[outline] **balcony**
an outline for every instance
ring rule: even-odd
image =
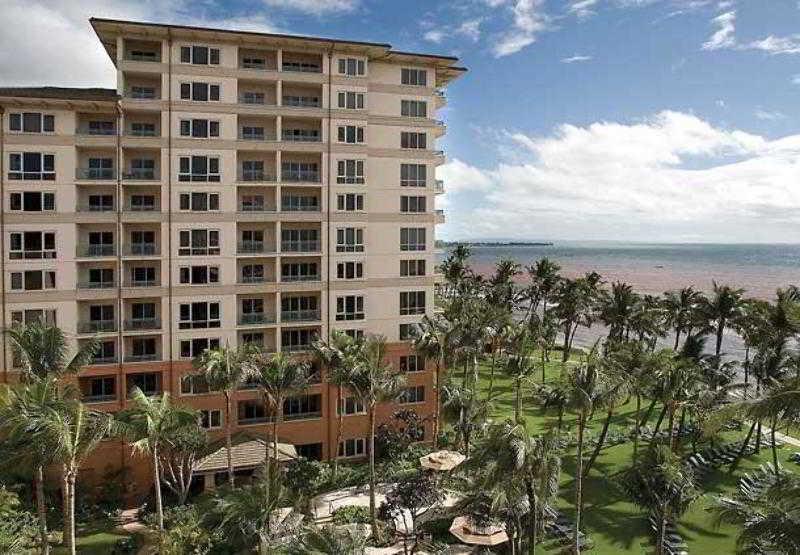
[[[129,354],[125,356],[125,362],[131,363],[144,362],[148,362],[159,361],[161,357],[156,353],[145,353],[141,354]]]
[[[123,173],[122,177],[124,181],[154,181],[159,179],[158,175],[154,169],[137,169],[135,168]]]
[[[262,131],[261,132],[254,130],[240,130],[238,135],[238,139],[244,141],[275,141],[275,136],[269,133]]]
[[[154,243],[134,243],[129,245],[125,252],[125,256],[155,256],[159,254],[158,246]]]
[[[267,206],[264,202],[240,202],[238,206],[240,212],[275,212],[275,209]]]
[[[322,69],[321,64],[315,62],[305,61],[288,61],[284,60],[281,67],[281,71],[286,72],[313,73],[322,73]]]
[[[319,321],[321,317],[321,313],[319,309],[313,310],[305,310],[283,311],[281,313],[281,318],[282,322],[312,322]]]
[[[296,253],[319,252],[321,249],[321,243],[317,240],[290,240],[286,241],[281,241],[281,248],[282,252],[292,253]]]
[[[281,172],[281,180],[287,182],[304,182],[319,183],[321,180],[319,171],[313,171],[309,170],[305,171],[301,170],[285,170]]]
[[[241,284],[256,284],[267,283],[271,281],[264,276],[241,276],[239,282]]]
[[[78,257],[108,257],[115,256],[116,250],[114,245],[106,245],[103,244],[99,245],[85,245],[78,248]]]
[[[321,210],[319,204],[305,204],[301,203],[289,202],[284,201],[281,206],[281,211],[286,212],[320,212]]]
[[[156,318],[135,318],[137,319],[125,320],[124,325],[124,331],[130,331],[155,330],[161,329],[161,324],[160,319]]]
[[[256,325],[275,324],[275,318],[267,314],[262,312],[263,313],[253,313],[241,314],[238,321],[239,325]]]
[[[117,356],[113,355],[107,356],[96,356],[91,360],[90,364],[93,365],[114,364],[118,362]]]
[[[282,101],[282,106],[289,107],[318,108],[322,107],[319,97],[288,96],[283,96]]]
[[[106,333],[115,332],[117,328],[116,321],[114,320],[89,320],[91,321],[79,322],[78,325],[78,333],[83,334]]]
[[[134,137],[156,137],[160,136],[154,125],[153,128],[146,127],[142,127],[132,128],[126,134],[127,136]]]
[[[108,168],[80,168],[76,170],[76,179],[86,181],[101,181],[116,180],[116,170]]]
[[[296,413],[283,416],[283,421],[290,421],[312,419],[317,419],[321,418],[321,411],[315,411],[313,412]]]
[[[292,129],[282,130],[282,141],[291,142],[321,142],[322,140],[320,130]]]
[[[141,51],[133,51],[126,54],[124,59],[127,61],[143,62],[147,62],[160,63],[160,57],[159,53],[155,52]]]
[[[116,282],[112,280],[113,281],[83,281],[78,283],[78,289],[110,289],[116,287]]]
[[[155,88],[149,87],[132,87],[126,92],[125,97],[129,99],[136,100],[155,100],[159,98],[159,94]]]
[[[240,93],[238,97],[238,103],[244,105],[266,105],[266,94],[259,92],[248,92],[244,93]]]
[[[238,181],[243,182],[276,182],[277,180],[275,175],[261,170],[241,170],[238,175]]]
[[[108,394],[104,395],[83,395],[81,398],[82,402],[88,404],[95,404],[100,403],[113,402],[117,400],[116,394]]]
[[[285,275],[281,277],[281,282],[285,283],[298,282],[312,282],[321,281],[321,274],[314,274],[312,275]]]
[[[237,420],[238,424],[243,426],[261,424],[273,422],[273,418],[270,416],[256,416],[254,417],[239,417]]]
[[[265,242],[259,241],[240,241],[237,246],[237,254],[256,254],[275,253],[274,249],[268,246]]]
[[[25,250],[13,250],[9,252],[9,259],[14,260],[26,260],[49,259],[54,259],[57,257],[57,253],[55,249],[49,249],[35,250],[27,249]]]
[[[444,181],[442,180],[435,180],[434,185],[434,192],[438,194],[446,192],[444,190]]]
[[[89,203],[84,202],[79,204],[77,208],[79,212],[89,212],[94,213],[109,212],[113,212],[117,210],[114,203],[109,204],[105,204]]]
[[[124,211],[135,212],[149,212],[160,211],[160,204],[154,201],[153,203],[141,203],[133,204],[129,202],[124,207]]]
[[[86,125],[79,125],[76,131],[76,135],[93,136],[116,136],[117,133],[114,127],[110,127]]]
[[[131,280],[126,282],[124,286],[134,288],[145,287],[157,287],[159,284],[159,280],[155,279],[151,280]]]

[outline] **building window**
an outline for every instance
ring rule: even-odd
[[[219,328],[221,324],[220,315],[220,302],[195,302],[193,303],[184,303],[179,305],[179,329]]]
[[[410,292],[400,292],[400,315],[406,315],[425,314],[425,291],[412,291]]]
[[[364,307],[364,297],[360,295],[348,295],[337,297],[336,302],[336,321],[342,321],[362,320],[365,318]]]
[[[138,122],[131,122],[131,136],[152,137],[156,136],[156,126],[154,123]]]
[[[242,266],[241,271],[241,282],[246,284],[249,283],[261,283],[265,281],[265,269],[263,264],[247,264]]]
[[[423,69],[405,68],[401,68],[401,84],[405,85],[420,86],[427,86],[427,71]]]
[[[45,325],[52,326],[56,325],[56,311],[53,309],[27,309],[23,311],[11,311],[11,319],[12,325],[19,324],[29,325],[37,322]]]
[[[130,285],[134,287],[146,287],[155,286],[157,283],[155,267],[131,267],[130,277],[131,279]]]
[[[403,389],[399,397],[398,402],[401,404],[424,403],[425,399],[425,386],[411,386]]]
[[[337,184],[362,184],[365,182],[364,175],[364,160],[339,160],[337,163]]]
[[[365,76],[365,60],[356,58],[340,58],[338,61],[338,73],[343,75],[356,76]]]
[[[203,82],[193,82],[189,83],[180,83],[180,97],[182,100],[203,101],[220,101],[220,85],[216,84],[211,84]]]
[[[400,228],[400,251],[424,251],[426,248],[426,228]]]
[[[199,412],[199,424],[202,428],[207,430],[212,429],[217,429],[222,427],[223,421],[222,413],[220,409],[201,409]]]
[[[417,331],[418,325],[414,323],[403,323],[399,325],[399,339],[402,341],[409,340],[413,340],[417,335]]]
[[[399,368],[401,372],[411,373],[416,372],[421,372],[425,370],[425,361],[424,357],[417,355],[407,355],[405,356],[401,356],[399,360]]]
[[[337,265],[337,279],[363,279],[363,262],[339,262]]]
[[[364,438],[352,438],[350,439],[346,439],[339,443],[338,452],[338,457],[342,458],[355,457],[363,457],[366,453],[366,442]]]
[[[365,94],[349,91],[340,91],[337,96],[338,100],[337,108],[344,109],[364,109],[365,105]]]
[[[129,397],[133,389],[136,388],[140,389],[145,396],[154,396],[159,394],[161,390],[160,386],[161,378],[160,373],[148,372],[149,373],[131,374],[127,375],[127,388]]]
[[[190,192],[192,193],[181,193],[179,197],[179,202],[180,210],[189,211],[219,211],[219,193]]]
[[[303,162],[283,161],[281,165],[281,178],[283,181],[298,182],[306,181],[311,182],[319,182],[320,178],[319,167],[317,163],[313,162]]]
[[[309,262],[307,263],[283,263],[281,269],[281,280],[285,282],[304,281],[315,281],[319,280],[319,273],[318,264],[315,262]]]
[[[209,393],[211,390],[206,379],[203,375],[193,374],[181,376],[181,395],[196,395]]]
[[[262,348],[265,346],[264,337],[264,332],[249,332],[247,333],[242,333],[240,345],[249,345],[256,346]]]
[[[342,211],[364,211],[364,194],[355,193],[337,194],[337,210]]]
[[[407,277],[426,276],[426,261],[421,259],[419,260],[400,260],[400,277]]]
[[[318,394],[311,394],[292,397],[285,399],[282,408],[284,418],[288,420],[307,418],[317,418],[321,416],[321,396]]]
[[[351,125],[347,125],[343,126],[338,126],[338,140],[339,142],[351,144],[364,143],[364,127]]]
[[[35,112],[24,112],[22,113],[9,113],[9,130],[12,131],[28,133],[54,133],[54,116],[52,115]]]
[[[425,187],[427,183],[427,166],[423,164],[405,164],[401,164],[400,186],[417,187]]]
[[[98,344],[98,348],[95,352],[92,362],[94,364],[100,364],[116,362],[116,343],[113,341],[103,341]]]
[[[14,192],[10,193],[10,210],[15,211],[35,212],[50,211],[55,211],[55,193],[51,192],[36,192]]]
[[[338,414],[346,415],[366,414],[365,404],[357,398],[352,396],[341,398],[339,406]]]
[[[110,194],[106,195],[89,195],[88,200],[88,209],[92,212],[105,212],[114,210],[114,196]]]
[[[364,329],[356,329],[350,328],[342,330],[343,333],[352,339],[359,340],[364,338]]]
[[[401,148],[408,149],[427,149],[426,133],[412,132],[401,132]]]
[[[319,197],[311,195],[284,194],[281,198],[281,210],[286,211],[320,211]]]
[[[317,330],[307,329],[291,329],[289,330],[282,330],[281,335],[281,346],[283,350],[288,352],[304,350],[310,348],[313,342],[318,336]]]
[[[183,266],[179,268],[179,280],[181,284],[189,284],[193,285],[215,283],[219,283],[219,266],[213,266],[199,265],[201,266]]]
[[[8,179],[13,180],[44,180],[51,181],[55,180],[55,155],[36,152],[27,152],[23,153],[9,153],[9,166]]]
[[[364,252],[363,229],[359,228],[349,228],[340,228],[336,230],[337,234],[336,252]]]
[[[180,57],[181,63],[189,63],[195,65],[220,65],[220,49],[216,48],[212,48],[205,46],[182,46],[180,49]]]
[[[55,232],[49,232],[31,231],[29,232],[14,232],[10,233],[9,259],[13,260],[26,259],[56,259]]]
[[[286,322],[294,321],[313,320],[319,319],[320,314],[317,296],[286,296],[281,298],[281,319]]]
[[[181,358],[190,359],[196,358],[209,349],[218,349],[220,346],[220,342],[219,338],[197,338],[193,339],[180,341],[180,354]],[[199,393],[208,393],[206,385],[206,391],[202,391]]]
[[[401,116],[423,118],[427,117],[427,104],[425,101],[411,100],[401,100]]]
[[[219,137],[219,133],[220,125],[219,121],[203,119],[188,119],[180,121],[180,135],[184,137],[204,138],[215,137]]]
[[[182,182],[220,182],[220,161],[219,157],[198,156],[181,156],[179,159],[179,171],[178,180]]]
[[[297,451],[298,456],[304,458],[308,460],[313,460],[322,461],[322,443],[313,443],[311,444],[303,444],[295,445],[296,453]]]
[[[151,86],[132,85],[129,91],[130,97],[134,99],[156,99],[156,88]]]
[[[426,210],[426,196],[401,196],[400,201],[400,211],[404,213],[424,213]]]
[[[129,210],[134,211],[154,211],[156,207],[156,197],[153,195],[148,195],[134,194],[130,196]]]
[[[247,400],[238,402],[238,425],[260,424],[268,421],[268,417],[266,409],[263,402],[254,400]]]
[[[30,291],[48,289],[54,289],[56,285],[56,272],[53,270],[32,270],[21,272],[12,272],[10,276],[11,291]]]
[[[178,255],[183,256],[220,255],[219,238],[219,230],[195,229],[193,230],[179,230],[179,246]]]

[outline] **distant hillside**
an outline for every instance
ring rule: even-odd
[[[553,246],[553,242],[537,242],[515,241],[443,241],[437,240],[436,243],[437,248],[442,248],[453,247],[459,245],[464,245],[474,247],[495,247],[536,246]]]

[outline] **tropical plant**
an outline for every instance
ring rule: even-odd
[[[482,429],[491,410],[491,402],[480,399],[474,388],[465,388],[454,384],[450,384],[443,387],[444,407],[454,422],[453,426],[459,438],[459,443],[466,456],[470,456],[471,441],[475,432]]]
[[[397,521],[399,518],[403,523],[403,530],[399,531],[403,540],[404,552],[409,552],[408,539],[412,539],[411,553],[416,553],[418,540],[418,517],[424,512],[438,505],[444,500],[445,496],[443,492],[432,475],[421,471],[413,475],[404,477],[386,494],[386,499],[380,510],[382,516],[387,520]],[[410,524],[406,518],[407,514],[410,518]]]
[[[681,335],[685,334],[689,335],[696,320],[696,315],[704,300],[704,295],[690,286],[684,288],[677,292],[673,291],[665,292],[663,301],[667,326],[668,324],[675,332],[675,339],[673,349],[678,350]]]
[[[368,531],[358,525],[341,527],[326,525],[321,527],[309,526],[301,535],[298,542],[289,549],[290,555],[365,555],[367,542]]]
[[[99,344],[95,341],[89,341],[81,347],[70,357],[71,348],[62,330],[58,327],[47,325],[39,321],[35,321],[27,325],[17,324],[6,331],[14,354],[18,358],[22,371],[23,380],[33,377],[41,379],[52,377],[60,377],[67,374],[74,374],[91,361]]]
[[[533,358],[533,346],[528,326],[523,322],[513,329],[512,334],[509,338],[509,351],[504,370],[506,375],[513,380],[515,392],[515,422],[520,422],[521,418],[522,398],[522,384],[531,377],[536,369]]]
[[[418,328],[414,341],[414,350],[426,359],[431,359],[435,361],[435,379],[434,383],[435,409],[433,427],[433,441],[434,449],[438,448],[438,444],[440,432],[441,412],[441,372],[452,362],[451,349],[451,342],[454,328],[446,318],[437,316],[431,317],[425,315]]]
[[[35,542],[37,534],[36,519],[33,515],[24,510],[17,494],[0,485],[0,553],[11,555],[21,555],[29,553],[29,547]]]
[[[555,293],[554,299],[557,304],[553,312],[558,319],[562,328],[563,342],[562,362],[566,362],[569,358],[575,334],[579,326],[590,327],[594,322],[596,317],[598,300],[600,296],[601,277],[596,272],[590,272],[583,276],[575,279],[562,279]]]
[[[629,334],[632,326],[637,306],[640,302],[640,296],[633,291],[633,287],[629,284],[621,282],[613,282],[610,293],[604,291],[600,299],[599,319],[608,327],[608,339],[612,341],[621,341],[629,338]]]
[[[728,285],[721,285],[714,281],[712,282],[713,296],[705,300],[702,308],[706,318],[714,324],[716,340],[715,349],[715,355],[720,357],[723,338],[725,329],[741,314],[742,306],[743,289],[737,289],[733,288]]]
[[[185,504],[189,495],[195,467],[199,459],[206,454],[208,447],[208,435],[198,424],[188,425],[184,428],[177,430],[170,440],[160,452],[160,460],[161,480],[177,498],[179,504]]]
[[[169,447],[186,429],[197,425],[197,413],[193,410],[173,404],[169,393],[165,392],[159,396],[149,397],[137,387],[131,391],[129,408],[117,414],[117,422],[122,435],[127,438],[135,451],[148,454],[151,459],[158,526],[160,531],[164,531],[164,517],[161,488],[161,453]]]

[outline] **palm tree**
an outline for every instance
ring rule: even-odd
[[[354,338],[339,330],[332,330],[329,342],[319,339],[312,344],[315,356],[321,365],[325,366],[328,383],[337,386],[337,414],[338,422],[336,447],[340,444],[342,440],[344,411],[342,406],[343,400],[342,392],[348,382],[356,360],[356,355],[363,346],[364,338]],[[334,480],[338,472],[338,457],[333,456],[333,474]]]
[[[561,279],[559,274],[561,267],[556,263],[546,257],[538,260],[533,264],[526,268],[528,273],[530,284],[525,289],[522,294],[528,303],[527,319],[533,314],[537,313],[541,304],[543,314],[547,312],[548,304],[552,297]]]
[[[365,555],[367,542],[367,535],[364,531],[347,527],[338,527],[331,525],[326,525],[321,527],[309,526],[299,540],[299,544],[291,547],[289,551],[292,555]]]
[[[579,326],[590,327],[595,320],[597,304],[600,294],[601,277],[592,271],[581,278],[561,280],[558,288],[555,293],[555,301],[557,305],[554,310],[562,328],[563,340],[562,362],[566,362],[569,358],[575,334]]]
[[[505,365],[505,374],[513,379],[515,390],[515,422],[519,423],[521,419],[522,393],[522,386],[523,382],[531,377],[535,370],[532,354],[532,348],[529,331],[525,323],[521,322],[512,332],[513,335],[509,338],[510,352]]]
[[[545,509],[557,495],[558,491],[561,463],[555,436],[536,437],[529,435],[523,424],[507,422],[492,426],[485,441],[479,447],[468,464],[484,475],[481,484],[489,491],[498,489],[503,490],[513,489],[522,492],[527,499],[528,511],[527,533],[529,554],[535,553],[538,535],[542,529],[542,516]]]
[[[47,511],[44,487],[44,468],[53,462],[53,452],[46,441],[30,441],[31,437],[42,435],[42,415],[59,408],[62,402],[56,379],[52,376],[39,379],[33,373],[29,378],[29,382],[12,387],[4,384],[0,386],[0,429],[9,453],[15,455],[7,460],[9,464],[18,461],[22,464],[30,464],[34,469],[34,482],[39,532],[40,549],[43,554],[49,553],[48,531],[46,516]]]
[[[167,391],[156,397],[148,397],[137,387],[130,392],[131,407],[117,414],[118,425],[122,434],[127,437],[135,451],[149,454],[153,467],[153,475],[158,523],[160,530],[164,530],[163,506],[162,502],[159,457],[161,450],[171,443],[172,438],[186,428],[197,424],[197,413],[193,410],[173,404]]]
[[[675,332],[674,350],[678,349],[680,338],[683,333],[689,334],[694,322],[696,311],[701,304],[704,298],[703,294],[695,290],[692,286],[684,288],[677,292],[673,291],[664,292],[664,307],[666,315],[666,322]]]
[[[369,422],[370,516],[373,536],[377,538],[378,532],[376,514],[375,489],[375,426],[376,408],[378,404],[396,400],[401,395],[405,381],[405,376],[394,369],[387,361],[386,342],[383,336],[367,336],[363,350],[359,353],[354,370],[347,384],[348,388],[367,409]]]
[[[460,442],[466,456],[470,456],[471,439],[474,432],[482,426],[491,411],[491,401],[480,399],[474,388],[465,388],[454,384],[444,386],[443,391],[444,400],[443,405],[448,412],[451,419],[455,421],[453,428],[460,437]]]
[[[742,364],[744,371],[744,393],[746,398],[749,394],[749,389],[751,350],[759,344],[764,342],[765,336],[768,332],[767,325],[767,319],[770,308],[768,302],[755,299],[747,299],[742,302],[741,310],[730,324],[743,341],[745,349],[745,357]]]
[[[599,319],[609,328],[608,335],[609,340],[621,341],[628,338],[629,333],[636,309],[640,301],[639,295],[634,292],[631,285],[621,282],[613,282],[610,293],[604,293],[601,298]]]
[[[203,377],[210,390],[222,392],[225,398],[225,435],[227,454],[228,480],[230,486],[234,487],[234,472],[232,460],[232,398],[240,387],[248,379],[244,363],[250,354],[250,350],[246,348],[237,350],[226,346],[225,348],[209,349],[205,350],[194,361],[194,366],[198,374]]]
[[[720,356],[724,332],[725,328],[729,326],[733,320],[740,315],[742,307],[742,297],[744,293],[744,289],[735,289],[727,285],[721,285],[713,280],[713,296],[704,303],[703,310],[707,319],[714,323],[715,328],[716,340],[715,352],[716,356]]]
[[[567,405],[577,416],[576,472],[575,477],[575,498],[576,516],[574,542],[574,548],[576,555],[580,553],[580,527],[583,504],[582,490],[584,434],[589,416],[596,406],[601,406],[605,401],[604,397],[609,390],[603,370],[604,363],[597,353],[599,346],[595,345],[585,359],[565,377],[567,388]]]
[[[65,501],[64,514],[64,541],[69,552],[75,555],[75,506],[76,484],[79,469],[101,441],[111,435],[113,419],[107,414],[89,410],[78,399],[68,398],[57,406],[56,410],[48,410],[38,416],[42,421],[36,425],[38,433],[30,437],[31,441],[42,442],[51,449],[53,460],[61,463],[63,470],[62,481]]]
[[[426,315],[422,320],[417,330],[413,345],[416,352],[426,359],[433,359],[435,363],[435,381],[434,385],[435,403],[435,410],[433,426],[434,449],[438,448],[438,444],[440,432],[441,408],[441,373],[451,362],[452,354],[450,345],[453,332],[453,325],[446,319],[437,315],[431,318]]]
[[[36,321],[26,325],[16,325],[6,331],[14,352],[20,359],[24,380],[32,377],[45,378],[52,376],[59,377],[66,374],[75,374],[84,366],[90,363],[97,349],[98,343],[94,341],[90,341],[78,349],[72,357],[68,356],[71,350],[65,335],[60,328]]]

